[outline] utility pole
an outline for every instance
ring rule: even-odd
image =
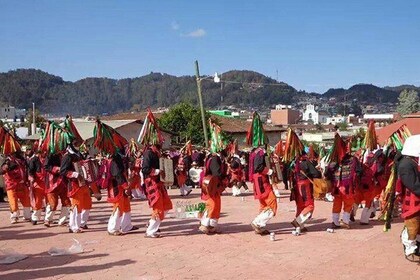
[[[32,135],[35,135],[36,133],[36,124],[35,109],[35,104],[33,101],[32,105],[33,103],[33,121],[31,126],[32,130],[31,128],[32,132]]]
[[[195,61],[196,75],[197,87],[199,102],[199,106],[200,106],[202,122],[204,137],[205,143],[205,147],[208,148],[208,139],[206,123],[204,110],[203,105],[202,95],[201,90],[201,80],[199,72],[199,65],[197,60]]]

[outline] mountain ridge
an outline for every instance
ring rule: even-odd
[[[76,115],[110,114],[127,111],[139,111],[149,107],[167,107],[178,102],[185,101],[197,104],[197,88],[195,76],[176,76],[164,73],[152,72],[146,75],[132,78],[115,79],[104,77],[87,77],[73,82],[64,80],[63,78],[38,69],[17,69],[6,72],[0,73],[0,103],[21,108],[30,108],[34,101],[42,112],[57,114],[70,113]],[[405,88],[420,90],[420,88],[412,85],[403,85],[383,88],[368,84],[357,84],[347,89],[330,89],[323,94],[311,93],[296,89],[284,82],[279,82],[260,73],[250,70],[232,70],[223,73],[221,84],[203,79],[202,84],[203,100],[205,107],[214,108],[219,106],[234,105],[243,108],[256,109],[260,107],[271,107],[277,104],[293,104],[311,97],[322,98],[330,98],[334,97],[339,100],[357,99],[362,103],[388,102],[393,103],[398,101],[399,91]]]

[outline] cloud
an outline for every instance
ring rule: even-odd
[[[193,31],[186,34],[181,35],[185,37],[190,37],[195,38],[204,37],[206,35],[206,31],[204,29],[200,28],[198,29],[197,29]]]
[[[171,23],[171,26],[172,30],[179,30],[180,28],[180,26],[178,22],[174,21]]]

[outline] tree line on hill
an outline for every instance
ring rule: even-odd
[[[196,80],[194,76],[183,76],[179,77],[158,73],[151,73],[142,77],[121,79],[97,78],[86,78],[73,82],[65,81],[60,77],[36,69],[20,69],[0,74],[0,104],[30,109],[34,101],[41,112],[53,114],[94,115],[111,114],[128,111],[141,111],[148,107],[166,107],[181,102],[198,103]],[[276,104],[293,104],[300,100],[314,95],[296,89],[285,83],[279,83],[275,80],[253,71],[234,71],[223,73],[222,81],[229,82],[215,83],[210,80],[202,80],[203,101],[206,108],[233,105],[242,108],[256,109],[260,107],[270,107]],[[370,102],[398,102],[399,91],[410,86],[404,86],[392,88],[381,88],[370,85],[357,85],[347,89],[331,89],[323,95],[328,98],[333,97],[349,100],[357,98],[359,103]]]

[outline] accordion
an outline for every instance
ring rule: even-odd
[[[77,162],[73,163],[75,171],[79,173],[82,176],[79,176],[79,181],[80,185],[84,185],[97,181],[99,178],[99,163],[95,160],[85,160]]]

